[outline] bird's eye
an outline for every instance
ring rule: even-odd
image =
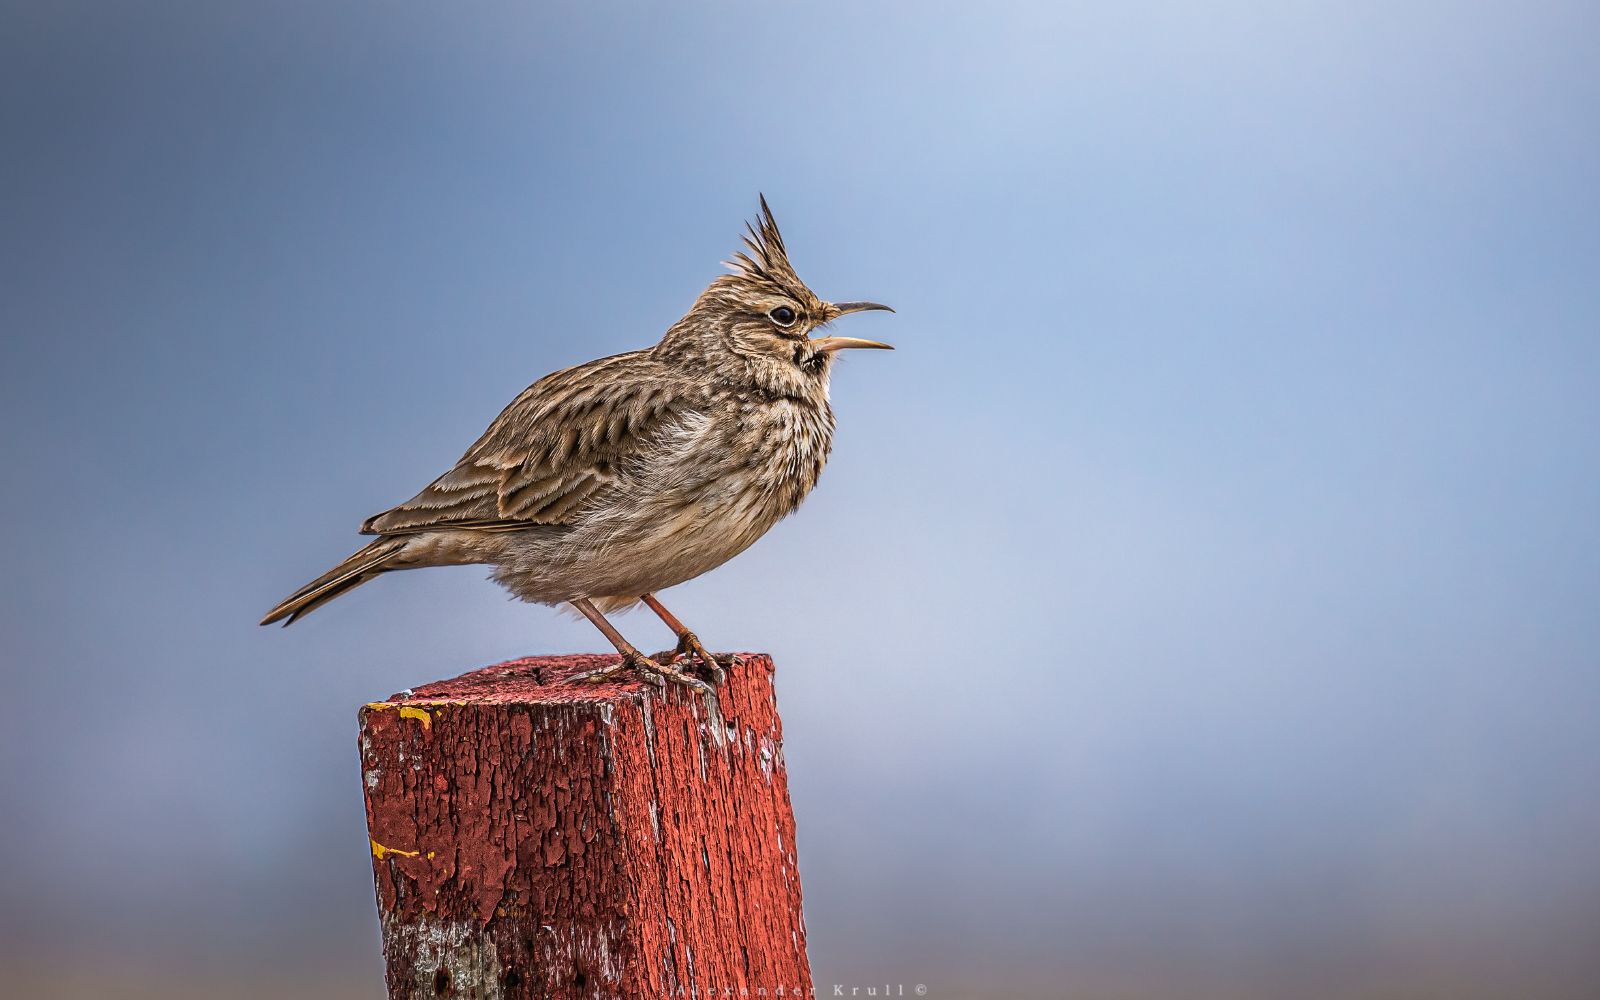
[[[797,318],[796,312],[788,306],[777,306],[769,312],[769,318],[780,327],[788,327],[794,324]]]

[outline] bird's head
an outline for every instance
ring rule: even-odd
[[[718,353],[730,352],[755,371],[783,383],[797,379],[825,384],[836,352],[856,348],[892,349],[890,344],[850,337],[818,335],[832,321],[850,313],[877,310],[894,311],[885,305],[865,301],[833,303],[822,300],[801,281],[791,265],[778,227],[763,195],[758,225],[747,225],[743,248],[728,262],[731,272],[715,279],[663,341],[662,347],[707,348]]]

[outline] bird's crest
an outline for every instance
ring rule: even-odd
[[[790,264],[782,236],[765,197],[761,195],[759,224],[746,223],[746,234],[742,239],[747,251],[737,251],[727,263],[736,273],[753,280],[770,282],[793,294],[805,293],[807,289]]]

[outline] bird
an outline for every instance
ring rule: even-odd
[[[830,334],[829,324],[852,313],[895,310],[874,301],[825,302],[797,276],[767,199],[761,194],[758,218],[745,224],[742,247],[655,345],[559,370],[536,381],[511,401],[450,469],[409,500],[366,519],[360,530],[376,539],[277,604],[260,622],[289,624],[377,576],[401,570],[465,564],[489,564],[492,578],[522,601],[555,607],[569,605],[595,625],[621,656],[614,664],[576,675],[573,681],[598,683],[628,672],[659,688],[671,683],[713,691],[732,661],[718,658],[655,595],[708,572],[733,559],[798,507],[816,485],[829,455],[836,423],[830,400],[830,377],[840,351],[893,348],[888,343]],[[678,637],[676,648],[648,657],[626,639],[606,617],[643,603]]]

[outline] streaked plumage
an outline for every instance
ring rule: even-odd
[[[366,520],[361,530],[379,538],[279,604],[261,622],[292,621],[382,572],[428,566],[479,563],[493,565],[493,577],[521,599],[542,604],[576,603],[587,616],[631,606],[653,592],[699,576],[740,553],[802,502],[818,480],[829,453],[835,421],[827,394],[834,352],[840,348],[888,346],[845,338],[811,338],[813,330],[847,312],[884,307],[869,303],[827,304],[810,291],[792,270],[779,230],[763,198],[759,228],[751,228],[729,274],[716,279],[655,347],[590,362],[543,377],[514,399],[453,467],[410,500]],[[673,677],[677,671],[644,658],[621,640],[626,664]],[[654,601],[651,605],[680,632],[680,651],[706,655],[696,639]]]

